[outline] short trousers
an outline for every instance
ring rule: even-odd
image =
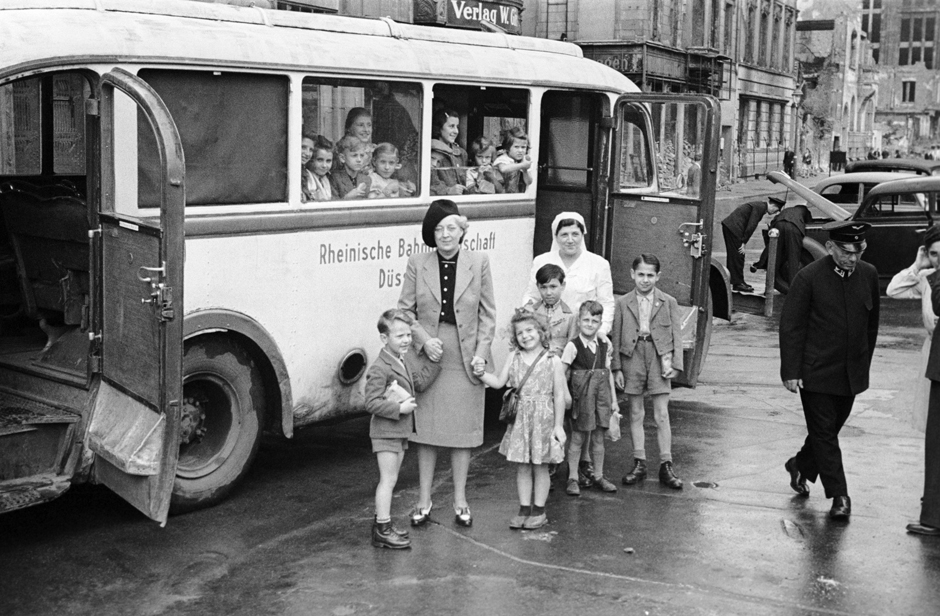
[[[629,358],[623,357],[621,362],[625,383],[624,392],[631,395],[671,393],[671,381],[662,377],[662,365],[661,358],[655,349],[654,343],[650,340],[639,339],[633,353]]]
[[[372,438],[372,449],[373,453],[385,452],[402,453],[408,449],[408,438]]]

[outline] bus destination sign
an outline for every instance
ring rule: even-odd
[[[446,11],[446,24],[455,26],[479,29],[481,22],[489,22],[513,34],[518,34],[521,30],[520,11],[518,7],[494,2],[467,0],[448,0]]]

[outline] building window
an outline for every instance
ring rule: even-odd
[[[734,4],[728,2],[725,6],[724,37],[724,45],[723,50],[725,54],[730,56],[733,48],[733,26],[735,22],[735,13]]]
[[[898,65],[910,65],[923,61],[927,69],[933,69],[934,44],[936,21],[936,17],[915,13],[902,16],[901,24],[899,54]]]
[[[880,49],[880,40],[881,8],[882,0],[862,0],[862,28],[868,35],[869,47],[871,51],[873,60],[877,63],[879,61]]]
[[[915,90],[916,82],[912,80],[908,81],[902,81],[902,103],[915,103]]]
[[[770,34],[769,30],[770,26],[770,18],[767,12],[763,11],[761,15],[761,25],[758,43],[759,47],[758,54],[758,64],[765,67],[768,63],[767,52],[767,43],[770,39]]]
[[[752,5],[748,7],[748,15],[745,34],[745,46],[744,61],[753,63],[755,59],[754,47],[755,48],[754,42],[756,25],[756,7]]]

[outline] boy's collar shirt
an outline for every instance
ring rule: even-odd
[[[583,334],[579,334],[579,339],[580,337],[582,343],[587,349],[593,353],[596,353],[597,345],[597,340],[596,336],[590,340],[585,338]]]
[[[637,299],[639,314],[639,326],[641,335],[650,335],[650,324],[653,302],[654,291],[652,289],[649,294],[643,295],[638,292],[636,295]]]

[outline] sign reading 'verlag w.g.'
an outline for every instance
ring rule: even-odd
[[[447,4],[447,23],[453,25],[478,28],[481,21],[489,22],[513,33],[518,33],[520,29],[520,10],[516,7],[493,2],[458,0],[450,0]]]

